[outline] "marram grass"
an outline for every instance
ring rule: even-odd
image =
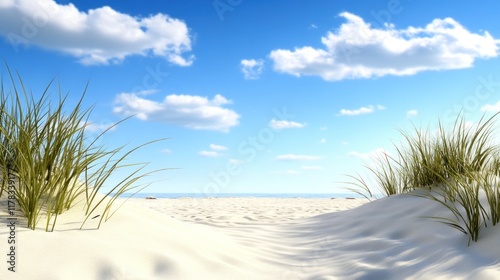
[[[405,141],[404,146],[396,146],[396,157],[387,155],[375,161],[375,167],[367,166],[368,170],[374,177],[379,191],[388,196],[405,193],[409,193],[436,201],[451,211],[456,219],[450,219],[439,217],[431,217],[468,235],[469,241],[478,241],[481,229],[489,225],[494,226],[500,222],[500,143],[494,143],[494,121],[500,112],[488,118],[483,117],[476,125],[468,125],[463,116],[458,116],[451,130],[446,130],[440,121],[437,133],[432,134],[429,130],[423,130],[415,128],[414,134],[401,132]],[[354,187],[349,189],[368,198],[374,198],[374,192],[371,185],[357,174],[357,176],[347,175],[355,181],[346,182]],[[412,192],[417,189],[422,191]]]
[[[111,206],[121,194],[139,188],[141,179],[158,170],[147,172],[143,171],[147,164],[142,163],[134,164],[126,163],[127,156],[147,145],[164,139],[152,141],[129,150],[123,147],[110,150],[96,145],[98,139],[102,137],[111,127],[100,134],[91,142],[85,131],[93,108],[84,108],[82,104],[87,88],[73,107],[68,106],[67,96],[60,93],[56,103],[49,101],[49,91],[52,87],[51,81],[39,98],[35,98],[33,94],[27,91],[19,74],[15,76],[8,70],[12,87],[11,91],[6,91],[2,79],[0,103],[0,171],[3,179],[0,188],[0,197],[6,190],[7,175],[12,172],[18,179],[15,196],[19,207],[27,219],[27,226],[34,231],[41,219],[45,218],[45,231],[53,231],[57,222],[58,215],[75,206],[77,198],[84,197],[86,220],[81,224],[82,228],[90,216],[94,214],[99,205],[104,205],[98,227],[114,213]],[[97,194],[103,190],[108,179],[120,169],[130,170],[130,173],[107,192],[106,196],[97,198]]]

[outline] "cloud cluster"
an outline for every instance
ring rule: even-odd
[[[495,112],[500,112],[500,101],[496,102],[498,103],[492,104],[487,104],[482,107],[481,106],[481,111],[488,112],[492,112],[497,113]]]
[[[228,150],[228,148],[224,146],[220,145],[210,144],[210,149],[214,151],[224,151]]]
[[[250,80],[259,78],[263,70],[264,66],[264,61],[262,60],[258,60],[252,59],[248,60],[246,59],[242,59],[240,63],[241,67],[241,71],[243,72],[245,80],[246,79],[250,79]]]
[[[219,153],[218,153],[214,151],[201,151],[200,150],[199,155],[207,157],[216,157],[220,156]]]
[[[298,76],[306,75],[319,76],[328,81],[335,81],[349,78],[353,79],[377,77],[388,75],[412,75],[422,71],[433,70],[456,69],[471,67],[477,58],[490,58],[497,57],[499,40],[495,40],[487,31],[482,34],[472,33],[452,18],[436,19],[424,27],[409,27],[405,29],[395,29],[394,25],[388,24],[379,29],[373,27],[358,16],[345,12],[339,15],[347,20],[335,32],[329,32],[321,38],[324,48],[315,48],[308,46],[297,48],[293,50],[281,49],[273,50],[269,55],[274,64],[274,70],[280,72]]]
[[[380,105],[377,105],[376,107],[372,105],[370,105],[366,107],[361,107],[357,109],[342,109],[340,110],[338,115],[343,116],[353,116],[358,115],[367,114],[375,112],[375,110],[385,110],[385,107]]]
[[[301,128],[305,127],[305,124],[300,123],[292,121],[280,120],[278,120],[272,119],[269,124],[269,127],[273,129],[278,130],[290,128]]]
[[[276,157],[276,160],[285,161],[314,161],[322,159],[323,158],[318,156],[304,155],[290,154],[286,154],[284,155],[280,155]]]
[[[199,152],[199,155],[207,157],[218,157],[223,155],[219,152],[222,152],[228,150],[228,148],[224,146],[212,144],[210,144],[210,150],[208,151],[204,150]]]
[[[181,55],[191,50],[191,41],[187,25],[182,21],[161,13],[144,17],[133,16],[118,12],[107,6],[86,11],[81,11],[71,3],[65,5],[57,3],[53,0],[42,0],[38,1],[24,0],[12,0],[0,2],[0,35],[4,35],[17,52],[21,45],[36,45],[46,49],[58,51],[77,57],[84,64],[105,64],[122,61],[126,57],[132,55],[152,55],[164,58],[175,65],[188,66],[193,62],[194,57],[190,56],[186,58]]]
[[[161,102],[155,101],[133,93],[120,93],[115,99],[114,113],[126,116],[134,115],[138,118],[144,121],[153,121],[177,125],[191,129],[202,130],[213,130],[227,132],[234,126],[238,124],[239,115],[235,111],[222,107],[232,102],[221,95],[217,94],[214,98],[210,99],[206,97],[191,95],[168,95]]]
[[[406,112],[406,116],[407,118],[411,118],[416,116],[418,115],[418,111],[414,109],[410,110]]]
[[[106,122],[97,123],[95,122],[86,122],[82,124],[85,127],[85,131],[90,132],[96,132],[101,133],[107,130],[111,131],[115,130],[117,126],[116,123]]]

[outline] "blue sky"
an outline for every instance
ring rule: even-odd
[[[0,4],[0,55],[12,69],[17,70],[36,96],[55,77],[64,92],[78,98],[89,81],[85,102],[87,106],[95,105],[89,133],[98,134],[100,129],[131,115],[136,116],[119,126],[100,140],[100,144],[112,147],[127,144],[131,146],[166,136],[169,140],[148,146],[130,160],[151,163],[149,168],[178,168],[149,178],[153,183],[147,192],[242,193],[256,192],[299,193],[344,193],[346,174],[362,173],[371,156],[393,150],[393,144],[402,140],[397,129],[412,130],[412,125],[433,126],[439,118],[449,125],[461,110],[472,123],[481,116],[500,110],[500,63],[499,59],[500,29],[497,19],[500,3],[496,1],[482,1],[480,6],[471,2],[408,0],[361,1],[291,0],[284,1],[236,0],[196,1],[44,1],[3,0]],[[51,92],[55,98],[58,92],[55,86]],[[2,66],[2,75],[6,77],[6,67]]]

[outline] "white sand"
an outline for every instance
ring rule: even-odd
[[[74,222],[82,218],[76,210],[63,215],[55,232],[49,233],[17,228],[16,274],[8,271],[6,261],[0,262],[0,279],[226,279],[500,279],[500,226],[490,227],[482,232],[480,241],[467,248],[467,236],[449,227],[422,217],[432,215],[450,215],[438,203],[406,195],[382,199],[367,204],[365,200],[230,198],[206,199],[161,199],[155,200],[135,199],[129,202],[109,221],[98,230],[75,230],[81,224]],[[0,229],[0,254],[7,260],[7,230],[4,220]],[[87,227],[95,227],[95,219]]]

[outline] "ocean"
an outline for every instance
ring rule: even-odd
[[[357,194],[351,193],[222,193],[214,194],[192,193],[138,193],[132,197],[139,198],[153,197],[158,198],[169,198],[173,199],[180,198],[226,198],[230,197],[257,198],[347,198],[345,197],[361,198],[361,196]],[[129,197],[131,194],[123,194],[122,197]]]

